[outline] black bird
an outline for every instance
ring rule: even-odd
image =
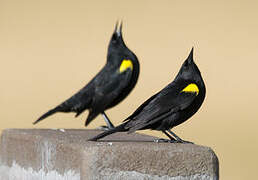
[[[107,61],[105,65],[97,75],[84,87],[74,95],[67,100],[62,103],[41,116],[38,120],[37,120],[32,124],[35,124],[47,117],[57,112],[74,112],[76,113],[75,117],[79,116],[81,113],[87,109],[89,110],[89,114],[86,120],[85,125],[86,127],[97,115],[102,114],[107,124],[108,128],[113,128],[114,126],[108,118],[104,111],[116,105],[124,99],[125,99],[135,86],[138,79],[140,66],[137,58],[135,54],[128,48],[124,42],[122,35],[122,21],[118,30],[118,23],[117,23],[108,46]]]
[[[94,141],[116,132],[122,132],[126,131],[130,133],[140,130],[149,129],[162,131],[165,134],[170,138],[169,142],[189,142],[183,140],[170,130],[172,128],[182,123],[188,119],[196,113],[201,106],[204,100],[206,91],[204,82],[202,78],[201,74],[197,66],[193,60],[193,48],[188,57],[184,62],[179,72],[173,82],[172,82],[159,92],[151,97],[146,101],[131,115],[126,119],[124,123],[110,130],[104,132],[88,140]]]

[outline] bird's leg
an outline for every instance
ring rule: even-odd
[[[155,140],[155,142],[168,142],[173,143],[177,142],[176,139],[171,136],[164,130],[161,131],[169,137],[169,139],[161,139],[163,138]]]
[[[175,137],[176,141],[179,143],[189,143],[194,144],[191,142],[183,140],[173,132],[171,130],[167,130],[171,135]]]
[[[107,130],[115,128],[114,127],[114,126],[111,121],[110,121],[108,117],[103,110],[102,115],[103,117],[107,125],[108,126],[101,126],[102,131],[103,130]]]

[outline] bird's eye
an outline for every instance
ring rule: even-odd
[[[183,66],[186,68],[188,65],[188,63],[186,61]]]
[[[117,40],[117,35],[115,33],[112,38],[112,42],[116,42]]]

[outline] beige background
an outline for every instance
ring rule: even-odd
[[[184,1],[180,0],[160,1],[74,1],[52,0],[37,1],[33,0],[0,0],[0,106],[0,129],[9,128],[83,128],[87,112],[75,119],[73,114],[57,114],[52,116],[35,126],[31,123],[45,112],[70,96],[87,83],[100,69],[106,61],[107,46],[114,28],[115,22],[119,19],[124,19],[124,38],[126,43],[137,55],[141,64],[141,74],[137,86],[129,97],[118,106],[106,112],[117,125],[138,107],[146,99],[172,81],[193,45],[195,49],[194,57],[201,71],[207,87],[207,96],[201,109],[195,116],[185,123],[175,128],[174,131],[183,138],[204,145],[212,147],[219,157],[221,179],[231,180],[256,179],[257,175],[258,148],[257,139],[258,113],[257,108],[258,92],[257,72],[258,60],[258,4],[254,1]],[[103,119],[99,116],[88,128],[94,128],[104,124]],[[162,137],[161,132],[149,131],[143,131],[145,133]]]

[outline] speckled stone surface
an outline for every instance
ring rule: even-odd
[[[54,180],[72,179],[76,180],[101,179],[130,179],[177,180],[196,179],[215,180],[219,179],[219,165],[217,157],[213,151],[207,147],[191,144],[163,143],[157,143],[152,141],[157,138],[149,136],[137,134],[117,133],[104,138],[102,141],[92,142],[86,140],[102,131],[96,130],[68,129],[8,129],[3,131],[1,138],[0,151],[0,179],[11,180],[22,179],[27,180],[45,179]]]

